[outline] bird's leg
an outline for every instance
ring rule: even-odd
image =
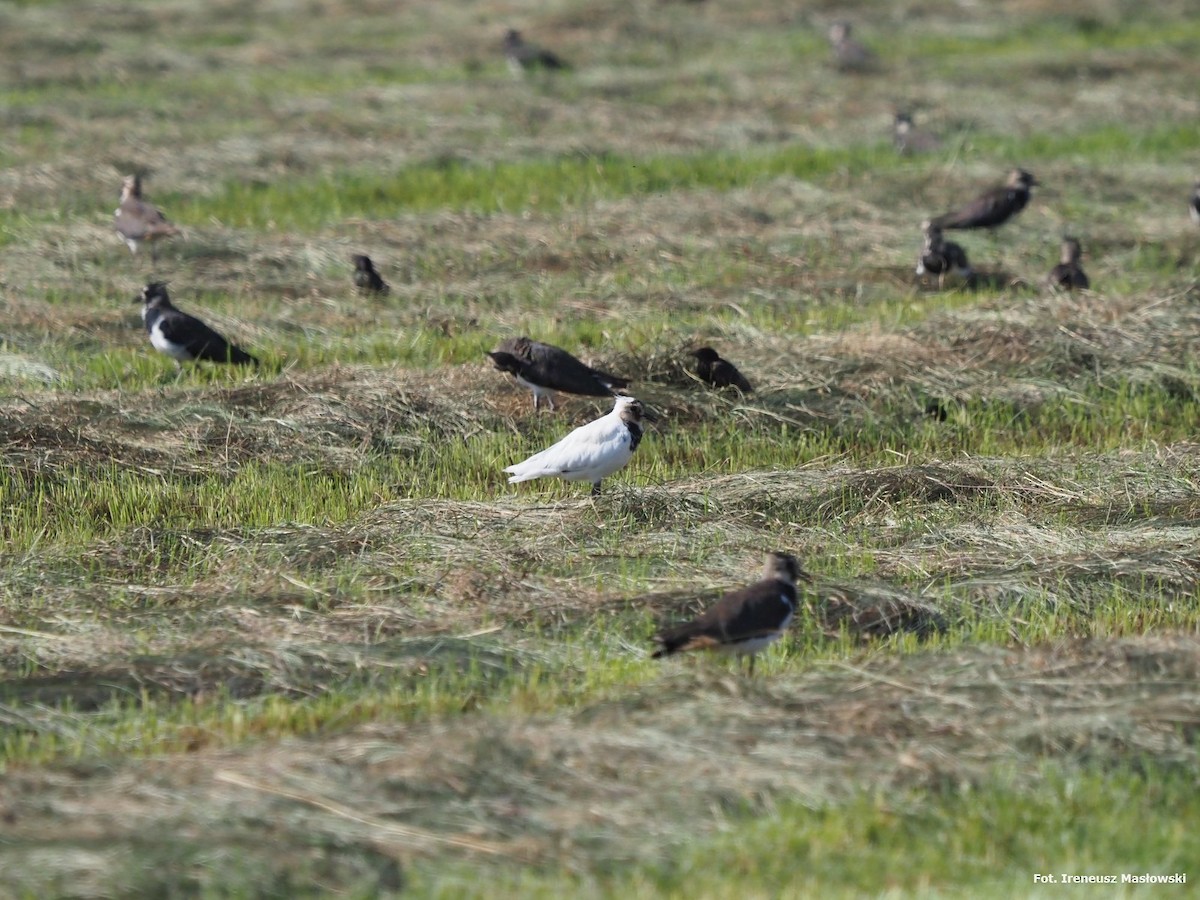
[[[593,483],[591,492],[591,496],[594,498],[600,496],[601,492],[601,481],[597,481]]]
[[[552,413],[555,409],[555,405],[553,399],[553,395],[547,392],[546,398],[549,409]]]
[[[535,389],[532,393],[533,399],[533,403],[535,414],[540,408],[540,397],[537,391]]]

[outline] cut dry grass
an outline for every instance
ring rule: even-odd
[[[808,896],[1027,894],[1033,871],[1179,871],[1200,856],[1185,823],[1195,818],[1200,557],[1197,553],[1200,239],[1184,212],[1196,162],[1196,24],[1187,4],[1095,1],[1067,13],[1045,0],[799,9],[781,3],[391,4],[329,0],[221,7],[173,0],[155,5],[24,3],[0,10],[4,140],[0,142],[0,682],[0,891],[19,896],[479,896]],[[565,396],[558,413],[531,414],[528,392],[491,369],[483,352],[524,332],[626,376],[662,418],[595,502],[572,484],[507,485],[502,468],[602,412],[606,402]],[[651,634],[754,578],[764,549],[795,551],[816,578],[788,635],[760,660],[755,680],[707,657],[650,662]],[[1017,164],[1043,182],[1027,211],[995,234],[960,237],[981,275],[965,286],[915,281],[920,221],[995,182]],[[169,280],[178,303],[264,358],[257,372],[175,366],[150,349],[132,300],[150,277]],[[184,234],[151,261],[129,256],[110,228],[120,177],[135,169]],[[824,31],[845,15],[881,56],[882,76],[845,77],[830,68]],[[511,26],[573,61],[564,77],[510,78],[498,46]],[[688,350],[709,343],[736,362],[758,389],[749,396],[708,390],[690,373]],[[1079,234],[1095,291],[1066,296],[1043,288],[1062,233]],[[900,105],[945,139],[926,156],[894,156],[887,129]],[[393,290],[367,299],[352,289],[350,254],[369,252]]]

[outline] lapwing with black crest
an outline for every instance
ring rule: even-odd
[[[169,299],[166,283],[152,282],[147,284],[135,302],[142,302],[142,318],[153,347],[176,360],[177,365],[191,361],[203,361],[259,366],[259,360],[226,339],[200,320],[176,308]]]
[[[389,293],[390,288],[376,269],[370,257],[364,254],[354,254],[353,261],[355,266],[354,281],[360,292],[364,294],[372,294],[382,296]]]
[[[734,654],[740,661],[749,658],[749,670],[752,675],[756,654],[780,638],[786,631],[796,613],[798,600],[797,581],[811,582],[812,577],[801,569],[796,558],[786,552],[773,551],[766,554],[761,581],[728,593],[695,620],[662,630],[655,638],[660,647],[652,655],[654,659],[694,650],[707,650]]]
[[[632,397],[622,395],[616,397],[612,412],[577,428],[555,444],[519,463],[507,467],[503,470],[510,475],[509,482],[514,483],[546,477],[555,477],[570,481],[582,481],[592,483],[592,497],[600,495],[601,480],[627,465],[643,438],[643,420],[655,421],[656,417],[645,408],[642,402]]]
[[[697,359],[696,373],[699,378],[711,386],[717,388],[735,387],[744,393],[753,393],[753,387],[746,377],[740,372],[734,364],[725,359],[713,348],[705,346],[692,351],[692,355]]]
[[[522,76],[525,72],[534,70],[559,71],[567,70],[571,67],[559,56],[553,52],[536,44],[526,41],[519,30],[510,28],[506,32],[503,45],[510,71],[516,77]]]
[[[1012,169],[1004,184],[988,190],[960,208],[933,219],[932,223],[944,230],[960,229],[997,228],[1025,209],[1030,199],[1033,186],[1040,184],[1030,172],[1020,169]]]
[[[114,212],[114,227],[135,256],[142,242],[150,245],[152,263],[156,261],[156,242],[180,234],[180,229],[169,221],[159,209],[148,202],[143,195],[140,175],[132,174],[124,178],[119,206]]]
[[[965,250],[958,244],[945,239],[941,227],[928,219],[922,225],[924,236],[924,244],[918,258],[915,272],[919,277],[929,274],[938,276],[939,285],[946,275],[953,273],[965,279],[969,279],[972,273]]]
[[[552,392],[556,391],[586,396],[610,396],[617,390],[628,387],[630,379],[616,376],[588,366],[563,349],[524,337],[506,339],[493,351],[488,352],[497,370],[513,375],[519,383],[532,390],[534,411],[539,410],[541,398],[545,397],[551,410],[555,409]]]
[[[1066,290],[1088,290],[1091,282],[1081,266],[1082,249],[1079,240],[1073,237],[1063,237],[1060,249],[1060,261],[1052,270],[1048,277],[1049,284]]]

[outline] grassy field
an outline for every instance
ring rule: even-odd
[[[1200,233],[1185,211],[1200,164],[1200,21],[1189,2],[959,2],[814,4],[656,1],[165,3],[19,2],[0,7],[0,555],[0,897],[861,897],[1061,897],[1090,889],[1034,882],[1036,874],[1200,876],[1200,441]],[[634,392],[661,415],[629,464],[593,502],[581,484],[507,484],[501,470],[608,408],[603,401],[562,396],[558,411],[533,414],[528,393],[491,368],[483,351],[524,332],[634,379]],[[653,632],[756,577],[764,549],[793,551],[816,579],[791,630],[749,677],[721,658],[648,659]],[[956,235],[983,276],[973,288],[915,280],[921,221],[999,181],[1019,165],[1042,182],[1028,209],[994,235]],[[258,371],[175,365],[149,347],[134,300],[149,279],[169,281],[173,298],[264,360]],[[136,170],[184,236],[132,258],[111,227],[122,176]],[[688,349],[712,343],[759,387],[748,397],[708,390],[687,371]],[[500,49],[509,26],[570,59],[571,72],[512,78]],[[1080,236],[1094,291],[1070,296],[1044,286],[1064,232]],[[835,72],[824,33],[841,16],[880,57],[873,74]],[[943,138],[935,152],[898,156],[889,135],[897,108]],[[362,298],[352,285],[351,254],[370,253],[392,292]],[[1103,896],[1183,896],[1187,886],[1117,884]]]

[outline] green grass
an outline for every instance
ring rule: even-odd
[[[554,7],[319,5],[212,10],[184,0],[160,8],[18,3],[5,12],[0,212],[5,322],[0,341],[0,869],[13,896],[477,896],[1057,896],[1070,887],[1034,884],[1034,872],[1175,872],[1192,860],[1199,611],[1194,525],[1200,512],[1195,301],[1200,239],[1185,214],[1198,136],[1189,50],[1200,32],[1181,4],[1133,16],[1110,4],[962,9],[938,0],[900,19],[846,8],[885,66],[880,76],[840,76],[827,65],[826,13],[767,6]],[[596,501],[577,483],[507,484],[502,470],[605,410],[605,400],[561,397],[558,411],[531,412],[528,391],[491,369],[484,352],[523,332],[624,376],[662,418]],[[764,549],[792,550],[815,577],[789,634],[746,675],[727,659],[648,659],[653,633],[753,579]],[[1043,182],[1025,213],[992,235],[957,235],[982,276],[974,288],[913,280],[921,222],[998,180],[1019,164]],[[174,299],[264,360],[257,371],[175,365],[149,348],[133,299],[148,279],[169,281]],[[150,259],[130,256],[109,228],[120,176],[136,169],[183,234]],[[510,78],[498,48],[508,21],[574,61],[566,77]],[[734,360],[758,387],[748,396],[704,390],[688,372],[688,350],[709,343]],[[1069,297],[1043,288],[1063,232],[1079,234],[1095,292]],[[901,105],[945,142],[926,156],[895,156],[887,128]],[[369,252],[393,290],[369,299],[352,290],[349,258]]]

